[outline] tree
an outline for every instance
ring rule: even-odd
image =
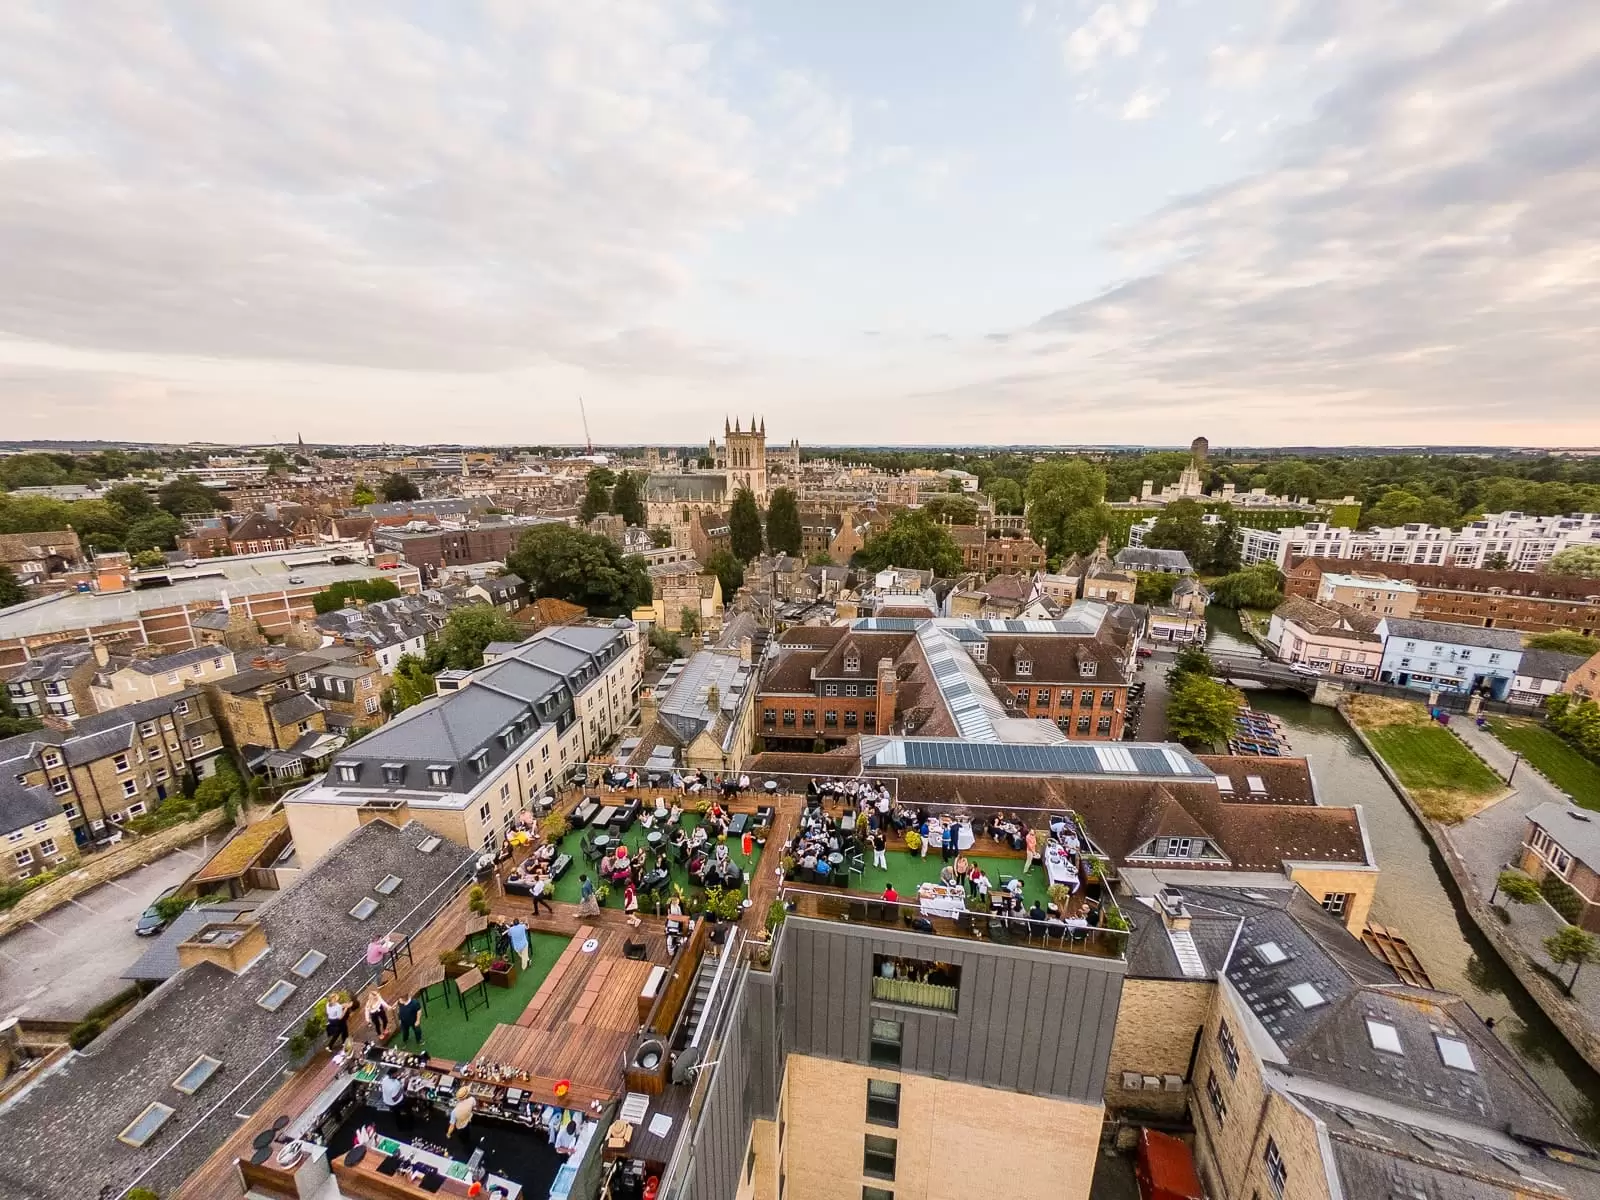
[[[682,607],[680,614],[680,630],[683,635],[691,637],[697,636],[701,631],[700,613],[695,609],[688,607]]]
[[[1269,610],[1282,603],[1281,576],[1274,564],[1259,563],[1218,579],[1213,588],[1214,602],[1228,608],[1249,608]]]
[[[1525,644],[1527,648],[1590,657],[1600,652],[1600,638],[1589,637],[1572,630],[1559,630],[1533,635],[1527,638]]]
[[[1153,527],[1144,537],[1144,545],[1151,548],[1181,550],[1193,565],[1197,567],[1209,557],[1212,535],[1204,521],[1205,513],[1200,504],[1191,499],[1180,499],[1168,504],[1157,517]]]
[[[946,494],[933,495],[921,504],[921,509],[935,520],[945,524],[968,525],[976,524],[978,517],[978,506],[975,500],[963,494]]]
[[[449,668],[466,670],[482,666],[484,650],[492,641],[522,641],[521,631],[502,611],[487,604],[475,604],[454,610],[448,617],[437,641],[430,652],[428,665],[435,670]]]
[[[434,676],[427,671],[425,663],[415,655],[407,654],[401,656],[396,664],[391,685],[385,697],[390,713],[397,713],[415,705],[435,693],[436,687]]]
[[[1024,498],[1022,485],[1016,480],[1008,477],[996,477],[989,483],[988,494],[996,512],[1005,515],[1014,515],[1022,513],[1024,509]]]
[[[104,501],[119,510],[125,520],[131,521],[139,517],[147,515],[156,510],[156,505],[145,488],[141,485],[134,483],[123,483],[108,489],[103,496]]]
[[[1167,710],[1168,734],[1187,745],[1209,747],[1225,742],[1234,729],[1240,701],[1237,691],[1201,674],[1184,672],[1171,684]]]
[[[390,502],[404,502],[420,500],[420,493],[416,485],[406,474],[396,472],[384,478],[379,487],[384,500]]]
[[[1600,578],[1600,545],[1599,546],[1573,547],[1559,552],[1550,559],[1546,569],[1553,574],[1574,575],[1589,578]]]
[[[22,584],[18,581],[11,567],[0,563],[0,608],[8,607],[22,602],[27,596]]]
[[[1207,560],[1211,571],[1225,574],[1237,571],[1241,567],[1240,549],[1238,537],[1240,527],[1232,506],[1224,506],[1220,514],[1220,519],[1214,529]]]
[[[157,502],[160,508],[174,516],[181,516],[191,513],[207,513],[230,510],[231,502],[217,490],[205,486],[191,476],[182,476],[161,487],[157,495]]]
[[[657,526],[649,530],[653,548],[659,549],[671,547],[673,543],[673,536],[671,530],[665,527]]]
[[[352,505],[356,507],[363,507],[377,502],[377,494],[364,483],[359,483],[355,486],[352,496]]]
[[[1176,654],[1167,676],[1169,681],[1175,681],[1179,676],[1193,674],[1209,677],[1214,673],[1213,664],[1203,648],[1195,645],[1185,645]]]
[[[586,492],[580,507],[580,519],[587,524],[598,515],[611,511],[611,487],[599,470],[591,471],[586,481]],[[609,476],[610,472],[605,472],[605,476]]]
[[[933,571],[937,576],[950,577],[960,573],[963,566],[962,555],[946,527],[936,523],[925,511],[920,509],[897,514],[884,530],[870,537],[860,553],[861,562],[875,571],[892,566]]]
[[[585,607],[592,615],[609,616],[631,613],[633,609],[650,601],[653,589],[643,560],[637,556],[624,556],[620,548],[604,536],[588,533],[561,524],[540,525],[524,533],[506,562],[509,569],[525,580],[533,598],[555,597]]]
[[[654,650],[666,658],[673,659],[683,657],[681,642],[676,633],[657,626],[651,629],[649,636],[649,643]]]
[[[1574,970],[1571,978],[1564,983],[1564,990],[1570,997],[1578,974],[1584,964],[1594,961],[1600,956],[1600,945],[1593,936],[1575,925],[1566,925],[1555,933],[1543,939],[1542,943],[1547,953],[1558,966],[1573,965]]]
[[[830,566],[834,565],[832,557],[830,553],[826,551],[819,551],[810,556],[808,563],[809,566]]]
[[[719,549],[711,554],[702,566],[708,571],[717,576],[720,583],[725,604],[731,603],[734,596],[743,584],[745,568],[731,552],[725,549]]]
[[[161,550],[152,548],[138,551],[132,554],[131,559],[132,565],[138,569],[160,568],[166,564],[166,556]]]
[[[1095,549],[1101,540],[1110,536],[1116,528],[1116,520],[1108,505],[1102,503],[1079,509],[1065,519],[1062,527],[1060,553],[1085,554]]]
[[[312,596],[314,610],[319,615],[335,611],[349,606],[352,600],[360,600],[365,603],[372,603],[397,597],[401,594],[398,586],[391,580],[384,577],[364,580],[350,580],[338,582]]]
[[[133,552],[150,549],[167,550],[176,548],[176,538],[182,531],[182,523],[169,512],[159,511],[135,520],[127,529],[124,545],[128,551]]]
[[[773,493],[770,500],[766,524],[766,537],[769,550],[775,554],[799,555],[802,544],[802,530],[795,492],[786,487],[779,487]]]
[[[1483,570],[1504,571],[1509,569],[1510,565],[1508,556],[1503,551],[1496,551],[1485,555],[1483,562]]]
[[[741,562],[748,562],[760,556],[764,539],[760,511],[753,493],[749,488],[739,488],[735,494],[730,514],[730,540],[732,552]]]
[[[611,500],[611,511],[623,517],[627,525],[641,527],[646,524],[646,512],[640,487],[639,476],[632,472],[623,472],[618,478],[614,488]]]
[[[1503,870],[1499,874],[1489,901],[1492,905],[1498,895],[1503,894],[1510,901],[1519,905],[1539,902],[1541,894],[1538,882],[1519,870]]]
[[[1135,602],[1139,604],[1164,606],[1170,603],[1173,589],[1181,577],[1175,573],[1165,572],[1149,572],[1140,574],[1137,578]]]
[[[1054,459],[1036,464],[1029,472],[1026,489],[1029,528],[1032,536],[1053,555],[1067,551],[1067,520],[1083,510],[1096,508],[1104,502],[1107,477],[1102,469],[1086,461],[1075,459]]]

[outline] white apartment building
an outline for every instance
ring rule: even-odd
[[[1482,568],[1496,555],[1504,555],[1507,569],[1522,571],[1540,570],[1557,552],[1574,547],[1600,545],[1600,514],[1588,513],[1559,516],[1530,516],[1517,512],[1490,514],[1456,529],[1417,523],[1358,531],[1317,521],[1274,531],[1242,528],[1238,532],[1242,560],[1246,565],[1270,561],[1283,570],[1300,558],[1364,559],[1383,562]]]
[[[597,757],[636,716],[642,679],[641,639],[630,621],[609,625],[573,625],[543,630],[488,666],[469,672],[445,672],[438,678],[440,693],[334,755],[323,778],[285,797],[285,810],[302,864],[313,863],[375,813],[400,821],[416,819],[440,836],[476,849],[493,849],[519,813],[567,782],[582,765]]]

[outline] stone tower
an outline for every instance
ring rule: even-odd
[[[725,469],[729,503],[740,487],[750,488],[759,505],[765,506],[768,500],[768,476],[766,454],[766,437],[763,418],[759,423],[752,417],[748,431],[743,430],[737,418],[730,427],[725,418]]]

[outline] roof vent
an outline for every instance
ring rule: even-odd
[[[1569,809],[1567,815],[1573,819],[1587,823],[1593,820],[1588,814],[1576,809]]]

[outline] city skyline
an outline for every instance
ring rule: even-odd
[[[1546,1],[1306,0],[1274,7],[1147,0],[919,9],[916,22],[839,6],[635,2],[613,9],[474,5],[440,12],[296,5],[212,12],[177,3],[83,18],[24,3],[0,12],[0,64],[12,86],[0,104],[0,250],[10,269],[0,304],[0,393],[9,438],[247,442],[583,444],[576,397],[585,396],[598,443],[692,445],[731,411],[766,411],[775,435],[813,445],[1133,445],[1151,427],[1205,428],[1219,446],[1590,446],[1600,443],[1592,330],[1600,297],[1593,259],[1600,14]]]

